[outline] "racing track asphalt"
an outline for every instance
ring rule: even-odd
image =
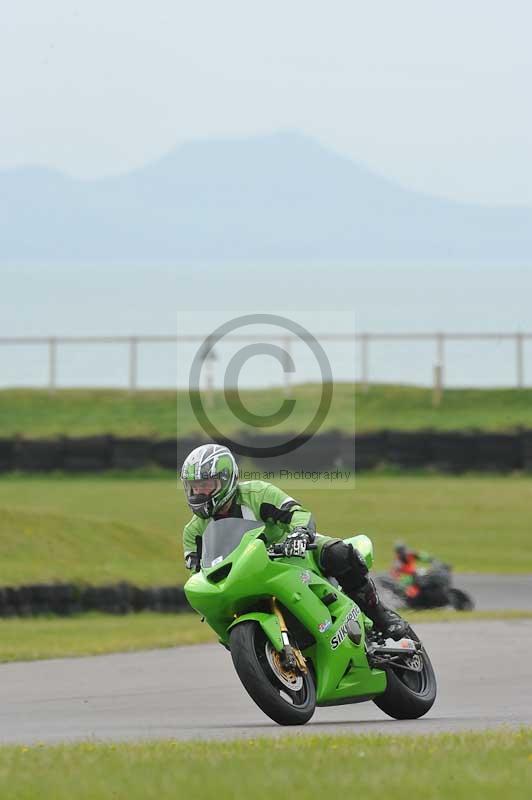
[[[93,657],[0,665],[0,743],[33,743],[96,739],[119,740],[149,738],[195,739],[202,738],[222,739],[293,733],[428,733],[509,725],[532,724],[532,683],[529,672],[532,661],[532,620],[422,624],[415,627],[431,655],[438,679],[439,696],[432,710],[422,720],[398,722],[390,719],[371,702],[317,710],[311,722],[301,728],[283,728],[270,721],[250,700],[235,674],[229,654],[219,645],[192,646],[165,650]]]
[[[471,594],[475,602],[475,607],[480,610],[498,610],[509,609],[532,610],[532,575],[499,575],[462,573],[453,576],[453,585]]]
[[[507,575],[459,573],[453,576],[453,586],[467,592],[473,599],[477,610],[495,611],[508,609],[527,610],[532,610],[532,575]]]

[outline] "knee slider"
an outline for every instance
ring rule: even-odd
[[[321,553],[321,565],[324,571],[329,575],[336,577],[336,573],[344,571],[348,563],[347,558],[347,547],[342,540],[337,539],[327,542],[323,547]]]

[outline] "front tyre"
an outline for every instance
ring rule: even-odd
[[[301,725],[307,722],[313,715],[316,703],[315,686],[310,670],[305,673],[283,671],[276,653],[259,624],[253,621],[245,621],[235,626],[230,632],[230,651],[235,669],[246,691],[263,712],[280,725]]]
[[[435,702],[437,691],[437,685],[434,671],[428,655],[423,647],[419,653],[422,660],[422,668],[420,672],[414,672],[409,670],[390,667],[386,668],[387,680],[387,687],[384,693],[374,698],[374,703],[388,715],[396,719],[415,719],[421,717],[427,713]],[[409,626],[407,636],[416,641],[421,641]]]

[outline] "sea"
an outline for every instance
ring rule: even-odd
[[[329,380],[432,385],[438,366],[446,387],[508,387],[532,384],[532,264],[380,263],[270,263],[257,260],[232,263],[196,263],[176,265],[13,265],[0,267],[0,387],[47,386],[52,378],[56,387],[127,387],[132,380],[138,388],[184,388],[190,385],[192,364],[199,359],[202,385],[260,387]],[[136,337],[134,351],[129,340],[116,342],[63,342],[60,337]],[[52,377],[49,342],[25,342],[30,337],[57,337]],[[151,336],[181,337],[179,343],[142,340]],[[491,334],[490,339],[454,338],[459,334]],[[427,339],[392,338],[405,334],[430,335]],[[370,334],[369,342],[363,346],[361,334]],[[391,337],[371,339],[374,333]],[[227,330],[239,340],[229,341]]]

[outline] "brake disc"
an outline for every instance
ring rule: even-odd
[[[410,657],[409,657],[404,660],[403,664],[397,665],[403,668],[420,673],[423,669],[423,662],[421,654],[416,654]]]
[[[269,641],[265,644],[265,654],[271,669],[282,685],[291,690],[297,692],[301,690],[303,686],[303,677],[295,671],[284,667],[281,661],[280,655],[273,647]]]

